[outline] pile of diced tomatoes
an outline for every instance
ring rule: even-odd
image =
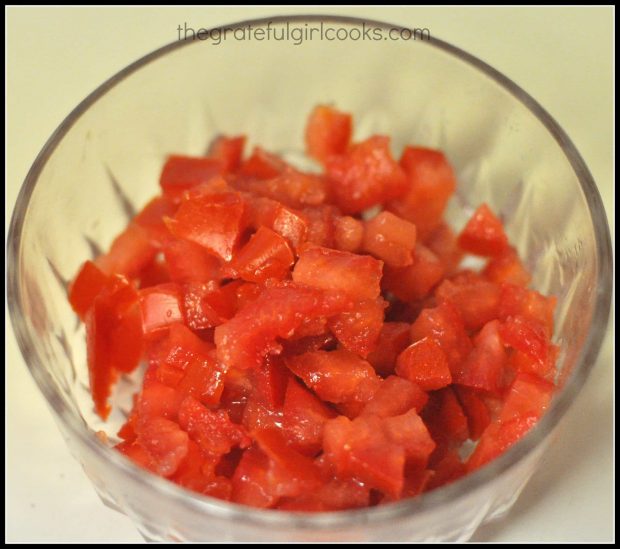
[[[107,419],[113,386],[118,377],[146,363],[142,390],[135,395],[133,409],[119,433],[118,451],[146,469],[196,492],[251,506],[296,511],[324,511],[366,507],[407,498],[449,483],[495,458],[530,429],[543,414],[553,394],[557,348],[551,341],[555,300],[528,288],[530,277],[507,238],[500,219],[483,203],[458,235],[442,217],[456,184],[454,172],[441,151],[408,145],[397,162],[391,154],[389,137],[373,136],[353,144],[351,115],[320,105],[310,115],[306,130],[307,154],[323,167],[321,173],[304,173],[261,147],[244,156],[245,137],[217,137],[204,157],[170,156],[160,177],[161,192],[138,213],[105,254],[84,263],[70,288],[70,304],[85,324],[91,389],[97,414]],[[458,267],[467,253],[487,259],[480,273]]]

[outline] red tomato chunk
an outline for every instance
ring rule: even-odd
[[[85,325],[90,386],[95,412],[105,420],[112,410],[115,380],[143,365],[144,382],[117,440],[116,449],[140,467],[196,493],[258,508],[314,512],[370,507],[415,496],[454,481],[495,459],[528,432],[551,405],[559,347],[552,343],[555,300],[527,287],[532,277],[508,239],[499,217],[483,203],[458,235],[443,216],[458,180],[444,152],[408,145],[397,163],[385,135],[352,142],[353,116],[323,104],[312,111],[305,132],[306,151],[323,173],[308,173],[290,165],[280,156],[258,146],[244,157],[245,136],[217,136],[204,157],[170,156],[161,170],[160,194],[149,201],[102,255],[84,262],[68,289],[69,304]],[[459,267],[467,253],[488,258],[480,273]]]

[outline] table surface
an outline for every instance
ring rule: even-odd
[[[33,160],[55,128],[78,102],[114,73],[145,54],[176,39],[176,26],[211,27],[249,18],[295,13],[321,13],[373,18],[409,27],[427,27],[433,35],[472,53],[507,75],[539,101],[567,132],[583,156],[599,187],[613,234],[613,8],[502,8],[437,7],[289,8],[244,7],[240,8],[12,8],[7,11],[7,112],[6,231],[18,191]],[[19,352],[11,327],[7,322],[6,337],[6,540],[16,542],[138,542],[143,541],[128,518],[103,506],[77,462],[72,458]],[[552,447],[506,520],[482,527],[473,538],[478,541],[547,542],[575,541],[608,542],[615,540],[613,462],[613,386],[612,319],[597,363],[580,397],[565,418],[557,444]]]

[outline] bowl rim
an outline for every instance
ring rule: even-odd
[[[408,515],[426,513],[482,487],[516,464],[538,446],[553,429],[579,393],[596,361],[609,317],[612,291],[612,249],[606,214],[596,185],[585,163],[564,130],[540,104],[510,79],[480,59],[442,40],[432,37],[426,43],[470,65],[491,79],[525,106],[545,127],[561,148],[577,177],[589,208],[595,236],[598,265],[596,292],[591,325],[574,367],[563,388],[554,398],[548,411],[528,433],[501,456],[478,470],[453,483],[413,498],[376,507],[342,511],[311,513],[256,509],[191,492],[171,482],[145,471],[99,441],[83,421],[49,382],[45,374],[44,360],[31,342],[32,336],[23,313],[21,288],[19,282],[23,230],[30,199],[42,171],[58,145],[76,122],[92,105],[120,82],[146,65],[182,47],[194,44],[194,40],[178,40],[157,49],[135,61],[105,81],[76,106],[53,132],[35,159],[21,187],[14,208],[7,240],[7,301],[16,338],[25,361],[40,390],[59,419],[72,435],[97,457],[106,460],[123,474],[147,489],[158,492],[190,510],[227,518],[237,519],[257,525],[278,525],[303,529],[317,529],[376,522]],[[249,19],[211,28],[238,28],[249,25],[258,26],[288,22],[303,23],[326,22],[345,25],[371,24],[384,30],[404,27],[373,19],[334,15],[300,14]]]

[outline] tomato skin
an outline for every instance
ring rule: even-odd
[[[180,286],[170,283],[150,287],[139,291],[139,296],[143,330],[144,334],[156,336],[167,330],[171,324],[184,322],[183,300]]]
[[[266,180],[276,177],[286,169],[286,164],[282,159],[275,155],[266,151],[260,147],[255,147],[252,152],[251,156],[246,159],[241,165],[238,171],[239,174],[248,178],[253,178],[261,180]]]
[[[403,219],[409,220],[415,224],[420,237],[423,241],[439,224],[448,200],[455,190],[456,182],[453,171],[444,155],[438,151],[421,147],[410,147],[406,147],[400,160],[400,165],[406,174],[407,182],[405,195],[388,203],[387,208]]]
[[[166,218],[166,222],[171,232],[177,237],[195,242],[220,259],[226,261],[231,260],[242,232],[246,225],[245,208],[244,202],[238,193],[226,192],[203,195],[195,198],[182,201],[176,213],[174,218]]]
[[[346,214],[358,213],[375,205],[394,199],[406,191],[407,181],[405,174],[399,165],[393,159],[389,149],[389,138],[384,136],[373,136],[360,143],[354,145],[343,155],[329,157],[326,162],[326,171],[331,184],[331,189],[336,205]]]
[[[182,200],[184,193],[192,188],[203,183],[208,183],[210,179],[220,175],[224,172],[224,165],[219,159],[204,157],[192,157],[177,155],[172,155],[167,160],[161,173],[160,182],[164,197],[174,203],[178,203]]]
[[[323,163],[331,156],[344,154],[349,146],[352,132],[352,118],[350,114],[344,113],[325,105],[319,105],[314,108],[309,117],[306,127],[305,134],[306,150],[308,155]]]
[[[462,249],[471,253],[483,256],[497,256],[508,250],[508,240],[503,228],[501,221],[497,218],[486,204],[481,204],[474,213],[458,237],[458,241],[459,245]]]
[[[86,261],[82,266],[78,274],[72,283],[69,289],[69,300],[73,310],[77,313],[81,320],[84,320],[85,315],[92,305],[97,296],[109,282],[109,277],[104,274],[92,261]]]
[[[157,247],[153,243],[148,231],[133,221],[112,243],[108,252],[98,257],[94,260],[95,265],[103,272],[108,275],[118,274],[131,278],[139,277],[140,273],[153,259],[157,252]]]

